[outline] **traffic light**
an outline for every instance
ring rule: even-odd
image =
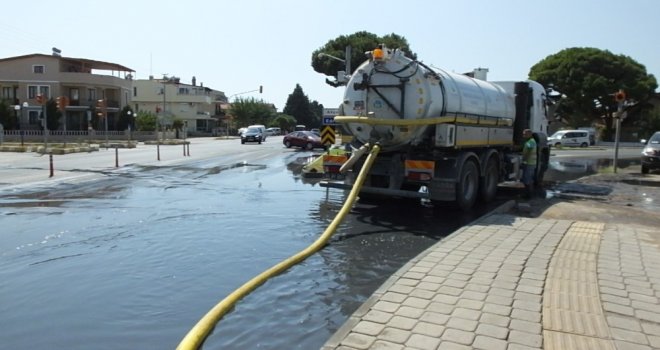
[[[106,103],[105,99],[99,99],[98,101],[97,99],[96,106],[97,116],[101,117],[99,118],[103,118],[105,117],[106,107]]]
[[[625,92],[622,89],[620,90],[614,94],[615,100],[617,102],[623,102],[626,98]]]
[[[56,98],[57,109],[61,111],[65,111],[66,107],[69,105],[69,101],[68,97],[64,96],[60,96]]]
[[[262,93],[263,91],[263,86],[260,85],[259,89],[259,93]]]

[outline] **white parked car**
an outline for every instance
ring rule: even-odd
[[[266,129],[266,133],[270,136],[277,136],[281,134],[281,129],[277,127],[273,127]]]
[[[590,145],[589,132],[584,130],[562,130],[556,132],[548,138],[548,142],[551,146],[558,147],[566,146],[581,147],[587,147]]]

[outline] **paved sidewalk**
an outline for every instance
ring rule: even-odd
[[[524,218],[503,214],[494,214],[461,229],[436,244],[405,265],[365,302],[321,349],[491,349],[496,350],[557,349],[660,349],[660,250],[657,229],[576,221]]]

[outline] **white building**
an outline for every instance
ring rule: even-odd
[[[192,77],[192,84],[182,83],[178,77],[165,77],[161,79],[151,78],[147,80],[133,80],[132,107],[137,112],[150,112],[159,116],[163,125],[171,125],[175,119],[183,120],[187,126],[187,132],[210,133],[219,125],[218,121],[222,113],[221,105],[228,102],[224,92],[215,90],[196,84],[196,78]]]

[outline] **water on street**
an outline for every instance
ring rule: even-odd
[[[249,279],[314,242],[332,220],[343,203],[346,192],[326,189],[301,178],[299,171],[301,152],[290,152],[264,161],[231,163],[224,159],[211,159],[185,165],[165,167],[130,166],[109,174],[103,180],[0,192],[0,337],[7,349],[172,349],[210,308]],[[487,210],[482,207],[473,214],[464,214],[450,207],[428,208],[414,202],[390,201],[357,204],[325,249],[267,283],[238,303],[234,310],[224,317],[206,341],[204,349],[318,349],[365,299],[396,270],[427,247]]]

